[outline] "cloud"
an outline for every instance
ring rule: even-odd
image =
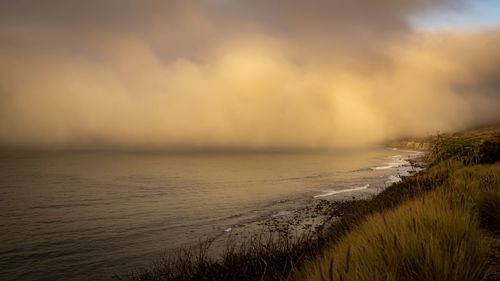
[[[406,21],[407,15],[458,4],[451,1],[307,1],[150,1],[49,1],[24,1],[0,1],[0,142],[8,146],[57,148],[90,147],[145,149],[200,149],[205,148],[272,149],[362,146],[405,135],[424,135],[440,130],[455,130],[500,120],[498,93],[500,72],[499,30],[495,28],[475,31],[453,30],[424,31],[414,30]]]

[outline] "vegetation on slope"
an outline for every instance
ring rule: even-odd
[[[202,245],[197,249],[184,250],[179,254],[160,261],[148,268],[139,270],[119,279],[130,280],[308,280],[482,280],[488,275],[488,238],[498,233],[500,222],[500,194],[499,180],[500,165],[487,165],[500,160],[500,133],[495,132],[440,136],[436,138],[428,160],[431,164],[428,169],[391,186],[372,199],[339,203],[331,205],[331,218],[339,218],[319,233],[292,240],[286,235],[273,239],[267,239],[263,236],[252,239],[240,246],[230,245],[220,259],[211,259],[207,254],[207,245]]]
[[[442,169],[446,171],[437,173],[447,175],[445,180],[436,185],[432,183],[424,183],[431,192],[426,192],[418,185],[410,185],[419,195],[394,209],[381,212],[368,216],[354,229],[337,242],[328,247],[319,257],[312,260],[301,274],[302,280],[474,280],[483,280],[488,276],[490,251],[488,242],[500,231],[500,164],[486,165],[500,159],[500,134],[466,134],[451,136],[438,136],[429,157],[433,164],[428,170],[413,178],[415,179]]]
[[[460,165],[448,167],[454,171],[450,180],[429,193],[408,202],[394,209],[369,216],[360,225],[332,247],[325,251],[323,256],[311,262],[304,279],[309,280],[469,280],[483,280],[487,274],[488,264],[488,236],[480,227],[480,209],[487,213],[486,225],[495,229],[495,225],[499,218],[497,209],[500,199],[484,195],[499,191],[500,164],[493,166],[460,167]],[[495,209],[490,209],[492,202],[497,204]]]

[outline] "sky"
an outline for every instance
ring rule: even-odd
[[[75,148],[196,150],[203,149],[294,149],[362,147],[397,138],[456,131],[500,121],[500,47],[499,1],[433,0],[273,0],[189,0],[183,1],[161,0],[0,0],[0,146],[11,148],[71,149]]]
[[[500,1],[496,0],[471,0],[462,3],[460,7],[451,8],[444,11],[433,11],[425,13],[421,15],[417,15],[411,18],[411,22],[418,27],[429,28],[449,28],[453,27],[478,28],[491,26],[500,24]]]

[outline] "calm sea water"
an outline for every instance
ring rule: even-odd
[[[376,193],[397,179],[396,175],[407,170],[405,158],[415,152],[391,150],[385,147],[353,151],[302,153],[129,153],[107,152],[1,152],[0,158],[0,280],[107,280],[116,272],[122,273],[140,266],[145,266],[165,252],[196,243],[201,239],[227,235],[225,230],[269,217],[281,212],[294,209],[320,199],[335,200]]]

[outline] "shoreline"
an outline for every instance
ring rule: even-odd
[[[328,191],[322,194],[312,195],[308,198],[304,198],[307,202],[303,205],[295,209],[284,209],[278,212],[253,220],[229,226],[221,231],[218,235],[210,238],[205,237],[206,241],[201,243],[211,244],[208,250],[210,257],[218,259],[225,250],[228,244],[242,245],[249,240],[264,236],[270,238],[274,237],[278,239],[282,236],[295,241],[311,236],[321,236],[323,230],[328,228],[340,220],[346,211],[352,207],[371,200],[385,190],[409,177],[413,176],[427,167],[425,160],[425,150],[403,150],[393,147],[386,147],[395,151],[411,153],[405,156],[397,155],[391,157],[399,156],[399,162],[394,162],[386,169],[396,169],[388,176],[389,179],[384,187],[370,187],[371,182],[367,182],[364,186],[357,188],[351,188]],[[375,171],[384,166],[376,166],[368,169]],[[187,248],[196,247],[198,245],[192,245]]]
[[[495,237],[498,242],[500,230],[495,222],[500,220],[500,212],[497,207],[500,203],[500,133],[484,136],[470,135],[439,138],[435,148],[425,157],[413,161],[409,165],[423,170],[402,177],[401,181],[391,184],[374,196],[359,200],[331,200],[316,199],[321,206],[317,210],[325,210],[327,217],[322,224],[315,227],[316,233],[307,232],[301,237],[289,237],[291,223],[285,222],[285,228],[277,232],[273,239],[257,237],[239,245],[229,244],[220,259],[213,259],[203,251],[187,252],[183,255],[138,272],[124,280],[219,280],[295,280],[389,280],[412,279],[417,273],[424,280],[436,280],[433,276],[444,276],[440,280],[450,280],[451,276],[463,276],[455,280],[494,280],[488,272],[495,274],[500,272],[499,268],[488,271],[490,267],[500,267],[494,258],[498,256],[498,249],[487,247],[486,241]],[[269,225],[278,229],[284,225],[273,221]],[[466,247],[464,251],[449,251],[453,249]],[[282,213],[283,217],[289,215],[293,217],[292,213]],[[473,208],[477,201],[479,208]],[[456,265],[450,270],[451,263]],[[272,220],[281,217],[277,215]],[[474,278],[469,278],[472,272]]]
[[[412,157],[406,159],[408,163],[404,165],[406,174],[402,176],[397,169],[393,175],[398,175],[399,180],[386,185],[383,189],[376,189],[375,193],[367,193],[352,191],[343,193],[338,197],[333,196],[328,199],[309,197],[312,203],[296,210],[271,215],[266,218],[244,225],[231,226],[221,231],[220,235],[214,239],[207,239],[195,245],[187,247],[170,255],[165,255],[163,268],[157,264],[152,268],[144,268],[128,273],[127,277],[118,277],[122,280],[155,280],[144,276],[162,275],[166,272],[175,273],[186,262],[190,262],[193,272],[179,273],[186,276],[174,280],[219,280],[201,277],[197,271],[196,267],[203,265],[202,271],[208,270],[204,267],[217,268],[221,264],[232,263],[231,259],[246,257],[251,260],[255,258],[261,259],[257,268],[253,268],[254,261],[247,261],[237,266],[250,267],[254,270],[259,271],[269,266],[268,258],[274,261],[277,265],[283,263],[283,269],[290,272],[287,276],[295,270],[293,263],[303,259],[314,257],[333,241],[340,240],[361,220],[373,212],[377,212],[405,200],[407,195],[399,194],[398,190],[401,185],[405,185],[419,174],[414,168],[425,170],[427,163],[422,162],[422,151],[411,150]],[[261,280],[258,276],[266,272],[255,274],[256,279],[249,275],[243,279],[237,273],[240,269],[235,270],[220,280]],[[221,239],[223,243],[214,246],[215,239]],[[197,256],[198,261],[193,263],[189,260]],[[189,277],[192,273],[196,277]],[[211,248],[216,250],[211,253]]]

